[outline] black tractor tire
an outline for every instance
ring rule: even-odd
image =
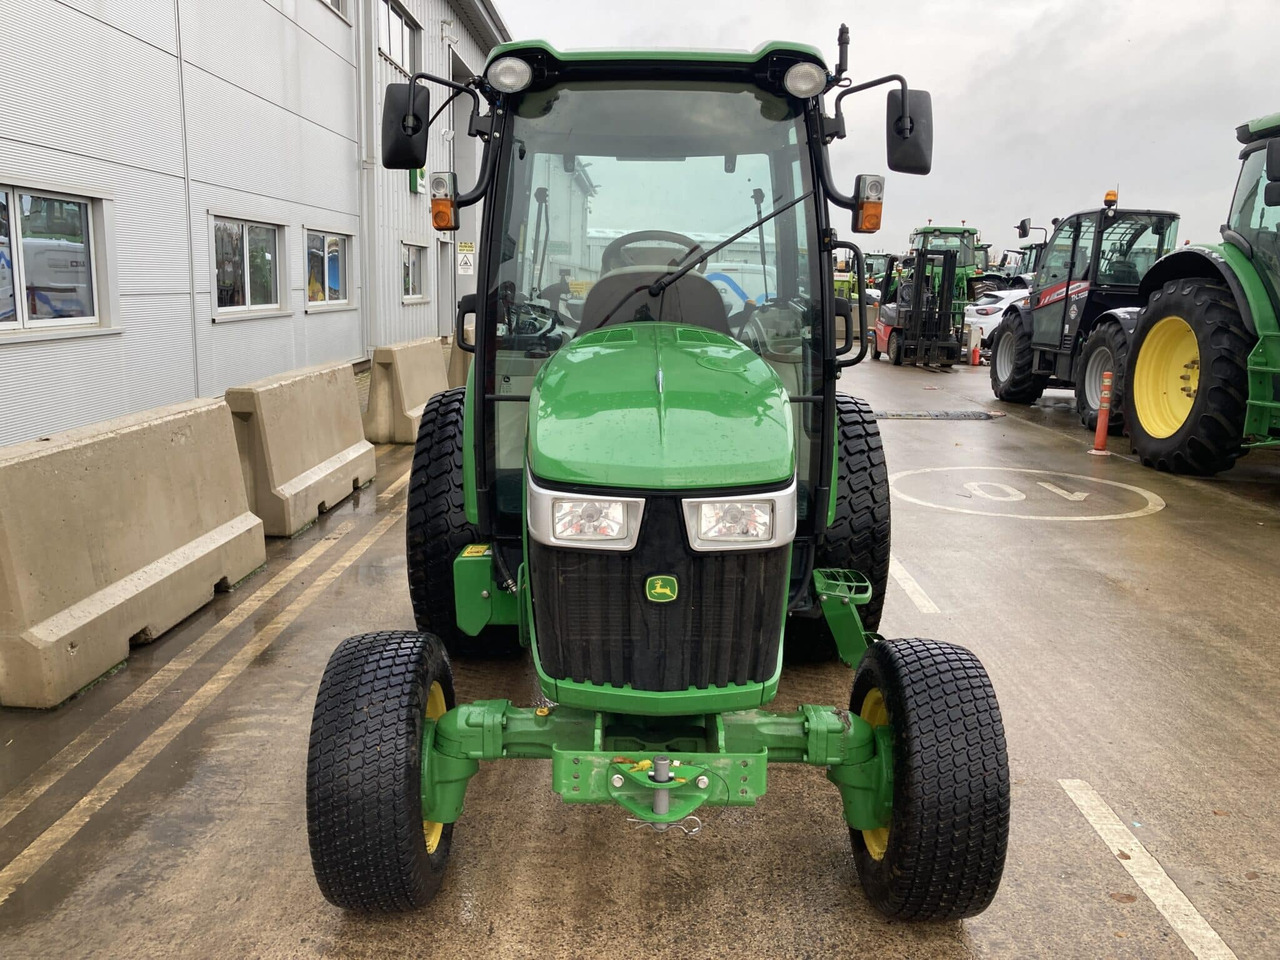
[[[1101,374],[1108,369],[1112,372],[1112,380],[1108,427],[1109,435],[1123,435],[1125,422],[1124,409],[1125,381],[1129,343],[1128,336],[1118,321],[1108,321],[1096,326],[1085,342],[1076,365],[1077,372],[1075,386],[1076,408],[1083,426],[1092,432],[1097,429],[1101,388]]]
[[[890,332],[887,345],[887,354],[890,361],[894,366],[902,366],[902,340],[900,332],[896,329]]]
[[[460,658],[511,657],[519,651],[518,635],[513,627],[489,627],[473,638],[457,628],[453,573],[453,561],[464,547],[478,541],[478,531],[466,519],[463,494],[463,430],[465,387],[458,387],[439,392],[427,402],[421,418],[413,459],[408,496],[406,552],[409,591],[417,629],[440,637],[451,656]]]
[[[440,639],[426,634],[396,631],[359,635],[344,640],[331,655],[320,683],[312,721],[307,766],[306,805],[309,846],[315,878],[326,900],[343,909],[364,912],[400,912],[424,906],[438,893],[450,853],[453,824],[444,824],[434,850],[429,853],[421,807],[421,747],[431,685],[439,684],[447,710],[456,705],[451,669]]]
[[[992,902],[1000,883],[1006,854],[1010,817],[1010,781],[1005,737],[999,706],[988,675],[976,656],[963,647],[915,638],[872,643],[859,665],[851,692],[850,713],[861,715],[871,690],[879,690],[893,734],[893,796],[891,820],[881,859],[873,857],[863,831],[850,829],[855,865],[865,893],[875,908],[888,917],[918,920],[954,920],[979,914]]]
[[[1247,359],[1257,340],[1245,324],[1231,291],[1219,282],[1203,279],[1183,279],[1169,282],[1153,294],[1140,313],[1130,347],[1128,379],[1130,386],[1125,402],[1126,423],[1134,451],[1146,466],[1174,473],[1208,476],[1230,469],[1246,451],[1242,444],[1249,391]],[[1179,317],[1192,329],[1198,350],[1199,376],[1195,397],[1182,425],[1167,437],[1154,436],[1142,422],[1142,406],[1135,392],[1142,388],[1144,347],[1155,326],[1168,317]]]
[[[1006,314],[991,336],[991,356],[990,373],[993,393],[999,400],[1028,406],[1040,398],[1048,382],[1048,376],[1033,371],[1034,356],[1031,341],[1031,332],[1021,314],[1015,311]],[[1009,353],[1002,356],[1002,342]]]
[[[814,568],[856,569],[870,580],[873,590],[872,599],[858,610],[864,630],[877,631],[881,620],[888,578],[891,538],[890,498],[887,466],[877,421],[865,400],[837,393],[836,430],[839,461],[835,490],[835,518],[817,549]],[[787,619],[784,649],[791,662],[819,662],[833,660],[837,655],[835,640],[820,609],[815,616],[794,615]]]

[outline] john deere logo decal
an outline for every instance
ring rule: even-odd
[[[650,601],[658,603],[670,602],[676,599],[678,592],[678,582],[674,576],[658,575],[647,578],[645,586],[646,596]]]

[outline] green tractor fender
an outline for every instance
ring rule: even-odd
[[[1193,278],[1220,279],[1231,291],[1246,326],[1254,335],[1277,330],[1276,309],[1260,276],[1250,260],[1232,243],[1188,246],[1161,257],[1142,278],[1138,292],[1144,301],[1169,281]]]

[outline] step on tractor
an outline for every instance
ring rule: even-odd
[[[848,195],[834,182],[827,148],[843,135],[842,100],[887,83],[887,167],[925,175],[932,152],[931,99],[896,75],[853,84],[846,77],[848,31],[842,27],[834,71],[814,48],[774,41],[751,52],[559,51],[541,40],[495,47],[481,75],[463,84],[422,73],[386,89],[381,152],[387,168],[423,168],[437,90],[472,101],[469,130],[484,143],[476,185],[460,193],[449,174],[430,174],[433,225],[450,229],[464,206],[483,201],[476,261],[477,294],[459,301],[456,347],[475,355],[466,386],[435,395],[423,411],[408,491],[407,569],[416,629],[347,638],[334,650],[317,691],[307,771],[308,838],[318,887],[333,904],[355,910],[403,910],[427,905],[440,889],[469,784],[481,763],[522,757],[549,761],[551,789],[567,804],[615,804],[622,844],[633,826],[676,834],[700,830],[703,807],[754,805],[765,793],[770,763],[816,766],[835,786],[862,889],[877,909],[897,918],[958,918],[982,911],[997,893],[1007,844],[1010,782],[999,706],[985,670],[969,650],[928,639],[887,640],[878,635],[889,561],[890,505],[884,450],[869,406],[836,390],[839,373],[865,355],[865,315],[833,297],[832,252],[847,250],[866,280],[858,247],[834,238],[828,209],[852,210],[855,232],[879,218],[880,197],[860,177]],[[774,296],[730,314],[702,270],[729,242],[761,235],[773,244]],[[458,702],[451,663],[527,651],[545,702],[525,707],[500,698]],[[854,664],[849,702],[770,712],[786,655]],[[541,295],[530,240],[540,191],[547,190],[551,237],[575,277],[595,277],[577,309],[562,308]],[[625,230],[604,248],[574,247],[583,224]],[[671,852],[696,872],[699,848]],[[725,237],[705,246],[688,236],[701,230]],[[767,191],[759,215],[749,199],[753,186]],[[587,842],[575,825],[561,839]]]
[[[1132,337],[1127,369],[1126,422],[1134,451],[1146,465],[1178,473],[1210,475],[1226,470],[1251,448],[1280,446],[1280,216],[1280,112],[1237,127],[1242,163],[1227,222],[1221,229],[1221,244],[1185,246],[1158,261],[1144,277],[1140,289],[1145,302]]]
[[[932,249],[928,236],[921,238],[922,246],[901,261],[902,273],[897,272],[898,259],[890,256],[889,267],[882,282],[880,307],[876,319],[872,358],[878,360],[883,352],[894,366],[925,364],[948,368],[961,361],[964,352],[963,333],[963,300],[957,302],[958,252],[954,249]]]
[[[1179,215],[1169,211],[1120,209],[1116,191],[1107,191],[1103,207],[1060,219],[1042,252],[1026,300],[1010,305],[991,337],[991,380],[994,396],[1005,402],[1026,405],[1036,402],[1047,388],[1074,389],[1079,420],[1091,431],[1097,427],[1104,373],[1112,373],[1111,402],[1107,426],[1110,433],[1121,434],[1124,427],[1125,365],[1140,306],[1146,301],[1139,286],[1143,276],[1159,258],[1176,248]]]

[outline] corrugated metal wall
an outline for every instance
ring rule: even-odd
[[[200,395],[218,395],[230,386],[310,364],[364,357],[375,345],[441,333],[440,317],[452,314],[452,277],[442,278],[440,244],[428,225],[428,199],[409,194],[408,175],[376,167],[381,145],[362,151],[362,130],[377,132],[382,88],[400,73],[365,32],[376,0],[347,0],[349,19],[336,15],[323,0],[141,0],[112,4],[88,0],[28,0],[3,5],[4,56],[0,56],[0,182],[95,197],[110,226],[110,263],[119,305],[109,330],[37,340],[0,332],[0,445]],[[211,212],[283,225],[281,288],[288,301],[279,316],[212,322]],[[418,67],[450,77],[457,57],[478,70],[485,53],[445,0],[405,0],[403,5],[421,26]],[[348,307],[306,313],[305,229],[348,234]],[[427,245],[428,302],[402,303],[401,244],[406,240]],[[453,146],[444,123],[431,134],[429,169],[449,169]],[[374,91],[361,93],[360,58],[372,64]],[[365,262],[377,269],[372,290],[361,273]],[[362,211],[362,176],[373,195]]]
[[[375,174],[377,203],[377,309],[370,329],[377,344],[451,333],[448,319],[454,310],[452,275],[441,276],[441,261],[452,265],[454,240],[475,240],[475,207],[464,212],[463,227],[455,236],[437,233],[430,227],[428,195],[409,193],[409,175],[403,171],[389,171],[378,167]],[[460,72],[467,75],[482,69],[487,52],[463,29],[450,5],[442,0],[406,0],[405,9],[422,26],[416,69],[453,79],[459,60],[466,67]],[[450,111],[445,111],[429,133],[428,171],[453,170],[453,150],[474,150],[475,141],[466,137],[465,126],[455,132],[452,128]],[[419,244],[428,248],[427,303],[403,303],[402,244]],[[386,57],[378,56],[375,75],[378,99],[375,109],[380,116],[382,91],[388,83],[405,81],[408,76]],[[474,176],[460,172],[458,188],[465,191],[473,185]],[[432,109],[443,103],[441,87],[431,87]],[[377,156],[381,155],[380,129],[376,130]]]

